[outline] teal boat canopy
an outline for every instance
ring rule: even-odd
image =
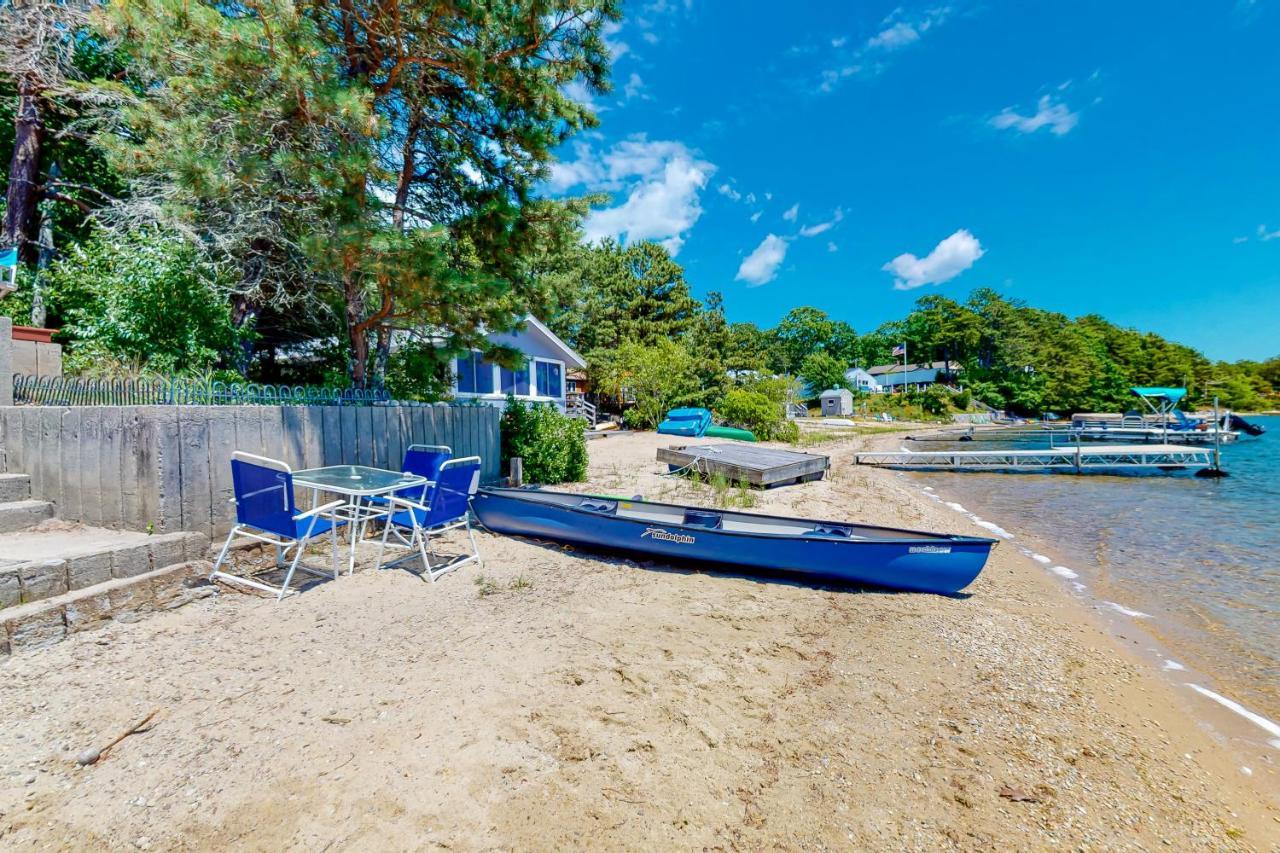
[[[1145,399],[1166,399],[1172,406],[1185,397],[1187,392],[1187,388],[1161,387],[1131,387],[1130,391],[1134,394]]]

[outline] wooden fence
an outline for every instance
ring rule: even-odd
[[[226,533],[232,522],[230,456],[237,449],[283,460],[296,469],[336,464],[362,464],[398,470],[406,448],[413,443],[448,444],[457,456],[478,455],[483,459],[482,480],[497,480],[499,465],[499,409],[481,406],[391,406],[361,407],[299,406],[232,406],[0,407],[0,472],[29,474],[34,498],[52,501],[62,519],[115,528],[197,531],[215,538]]]

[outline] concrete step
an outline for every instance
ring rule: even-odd
[[[53,504],[47,501],[33,500],[29,499],[0,503],[0,533],[8,533],[18,531],[35,525],[52,517],[54,511]]]
[[[0,503],[26,500],[30,498],[30,478],[27,474],[10,473],[8,474],[0,474]]]
[[[208,539],[203,534],[183,532],[152,535],[137,532],[115,531],[55,521],[26,530],[0,535],[0,601],[1,609],[51,598],[69,592],[93,587],[111,580],[129,578],[179,563],[208,558]],[[5,617],[5,610],[0,610],[0,619]]]
[[[115,579],[85,589],[0,611],[0,656],[35,650],[58,642],[70,635],[116,622],[132,622],[151,612],[177,608],[200,598],[216,594],[216,588],[205,581],[212,567],[206,560],[180,563],[132,577]]]

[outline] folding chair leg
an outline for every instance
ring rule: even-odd
[[[431,566],[429,559],[429,550],[427,547],[427,537],[424,531],[415,524],[414,533],[414,539],[416,539],[423,562],[424,571],[433,584],[436,580],[436,575]]]
[[[232,528],[227,537],[210,574],[209,579],[211,582],[219,573],[222,565],[226,558],[231,544],[239,530],[239,524]]]
[[[466,528],[468,536],[470,540],[474,555],[474,558],[480,568],[484,568],[484,561],[480,554],[477,543],[474,536],[474,532],[470,523],[470,518],[468,514],[466,521]]]
[[[381,538],[378,552],[375,564],[375,570],[382,569],[382,560],[385,549],[387,538],[392,525],[390,515],[384,525],[384,530]]]
[[[305,551],[306,544],[311,538],[318,516],[312,516],[306,534],[296,543],[297,551],[289,567],[277,596],[278,602],[288,593],[290,582]]]

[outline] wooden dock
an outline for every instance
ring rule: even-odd
[[[856,464],[898,468],[954,470],[1012,470],[1017,469],[1068,470],[1076,473],[1120,469],[1175,469],[1212,466],[1213,449],[1174,445],[1145,445],[1073,446],[1039,449],[947,451],[913,452],[909,451],[860,453],[855,456]]]
[[[830,465],[830,457],[762,447],[750,444],[728,444],[677,446],[657,449],[657,461],[667,463],[671,471],[688,469],[706,477],[719,473],[730,481],[766,488],[821,479]]]

